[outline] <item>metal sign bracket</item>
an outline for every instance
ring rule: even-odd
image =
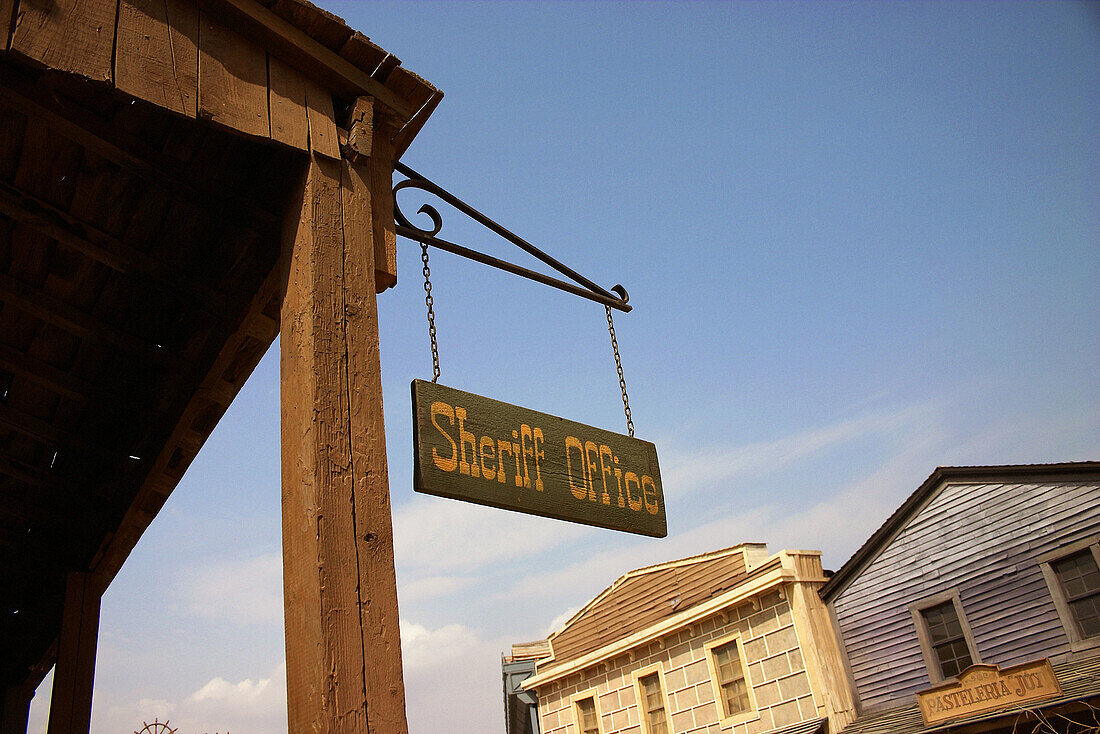
[[[599,303],[624,312],[631,311],[628,293],[622,285],[615,285],[610,290],[604,289],[497,223],[404,164],[395,161],[394,169],[407,178],[393,186],[396,234],[424,245],[435,247]],[[424,203],[417,212],[426,215],[432,220],[432,228],[428,230],[417,227],[400,210],[397,193],[406,188],[418,189],[432,194],[568,278],[572,283],[556,278],[437,237],[443,226],[442,217],[433,206]]]

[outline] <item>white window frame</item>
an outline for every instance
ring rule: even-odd
[[[590,699],[593,701],[596,718],[597,730],[597,734],[603,734],[602,722],[598,692],[596,688],[592,688],[585,691],[574,694],[570,697],[570,707],[572,711],[576,734],[583,734],[584,730],[580,709],[579,702],[586,699]]]
[[[1070,649],[1075,652],[1100,648],[1100,636],[1085,638],[1081,637],[1076,620],[1066,598],[1061,582],[1053,568],[1053,563],[1090,548],[1095,562],[1100,568],[1100,536],[1093,536],[1063,547],[1040,556],[1037,560],[1058,614],[1064,631],[1069,641]]]
[[[952,589],[927,597],[913,603],[909,607],[930,681],[934,684],[946,681],[941,666],[933,645],[927,623],[922,613],[928,609],[949,602],[953,604],[957,616],[970,654],[972,666],[982,662],[960,599],[958,589]]]
[[[661,691],[664,702],[664,709],[667,727],[670,734],[674,731],[672,721],[672,711],[669,696],[669,692],[662,667],[659,663],[636,670],[632,674],[632,678],[635,692],[636,702],[638,709],[639,721],[643,734],[652,734],[649,723],[645,706],[645,692],[641,679],[656,674],[661,687]]]
[[[721,726],[723,728],[753,720],[759,719],[759,714],[752,682],[749,676],[749,662],[746,657],[741,632],[736,632],[708,642],[704,647],[710,676],[712,690]],[[736,644],[751,707],[745,711],[729,716],[725,715],[724,694],[721,687],[716,657],[714,650],[732,643]]]

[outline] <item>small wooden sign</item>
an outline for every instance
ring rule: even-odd
[[[1062,692],[1048,658],[1003,669],[995,665],[975,664],[963,671],[955,681],[917,693],[922,715],[926,724],[933,724],[989,711],[1013,707],[1023,703],[1059,696]]]
[[[412,381],[414,420],[414,487],[416,491],[526,513],[656,537],[667,536],[664,498],[654,444],[426,381]]]

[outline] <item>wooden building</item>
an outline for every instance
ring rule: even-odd
[[[763,543],[744,545],[636,570],[622,576],[549,637],[545,656],[536,660],[536,673],[521,683],[523,688],[537,695],[540,734],[756,734],[762,732],[809,734],[839,729],[854,716],[854,701],[847,684],[837,639],[817,592],[826,580],[817,551],[783,551],[769,556]]]
[[[89,727],[100,597],[276,335],[281,334],[284,560],[290,731],[295,732],[405,732],[405,716],[382,415],[375,294],[396,283],[392,167],[441,99],[441,93],[339,19],[301,0],[0,0],[0,734],[26,731],[29,700],[45,673],[56,663],[49,733],[86,732]]]
[[[844,643],[851,684],[858,697],[861,716],[844,731],[848,734],[912,734],[935,731],[984,732],[1060,732],[1097,731],[1075,727],[1074,719],[1100,726],[1100,551],[1100,463],[938,468],[821,589]],[[1054,722],[1054,728],[1037,728],[1045,718]]]

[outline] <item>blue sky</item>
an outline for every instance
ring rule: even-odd
[[[629,569],[747,541],[823,550],[826,567],[836,568],[937,465],[1084,460],[1100,457],[1100,5],[1077,3],[362,3],[321,1],[447,94],[403,161],[595,281],[627,286],[635,311],[615,318],[637,435],[657,443],[667,501],[669,538],[649,539],[417,495],[411,491],[410,379],[432,376],[417,245],[400,242],[399,287],[380,296],[384,392],[410,731],[478,734],[502,729],[499,656],[512,642],[537,639]],[[159,716],[190,732],[285,732],[279,523],[278,348],[266,357],[104,597],[92,731],[131,731]],[[625,428],[602,306],[435,251],[432,266],[443,384],[612,430]],[[444,236],[522,262],[522,255],[444,210]],[[48,688],[41,689],[31,721],[44,732]]]

